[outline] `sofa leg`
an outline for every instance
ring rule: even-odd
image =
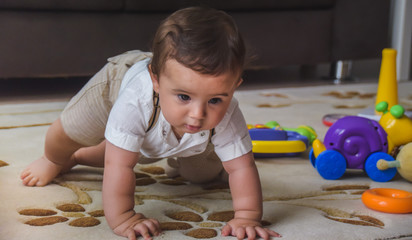
[[[352,61],[348,60],[339,60],[337,61],[332,63],[330,67],[330,79],[332,79],[335,84],[340,84],[344,81],[351,80],[353,80],[352,71]]]

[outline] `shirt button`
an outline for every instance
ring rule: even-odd
[[[166,131],[164,129],[162,132],[163,137],[164,136],[166,136]]]
[[[205,135],[205,132],[201,132],[200,135],[202,137],[206,136]]]

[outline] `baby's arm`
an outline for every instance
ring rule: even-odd
[[[160,232],[160,226],[158,221],[154,219],[148,219],[142,214],[134,212],[135,175],[133,169],[139,158],[139,153],[127,151],[115,146],[106,140],[105,163],[102,195],[103,193],[103,205],[106,218],[109,225],[116,234],[132,239],[136,239],[136,235],[142,235],[146,239],[151,239],[151,235],[158,235]]]
[[[234,218],[223,227],[222,231],[222,235],[226,236],[231,235],[235,236],[239,239],[243,239],[246,235],[250,239],[255,239],[257,235],[264,239],[268,239],[272,236],[277,237],[281,235],[269,229],[263,228],[261,225],[262,209],[262,195],[260,181],[257,169],[254,160],[252,152],[250,152],[240,157],[229,161],[223,162],[223,166],[229,175],[229,183],[233,201],[233,206],[235,213]]]

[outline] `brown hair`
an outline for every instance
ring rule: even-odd
[[[151,63],[152,72],[157,75],[163,71],[165,62],[169,59],[174,59],[181,64],[193,70],[203,74],[217,75],[228,72],[241,75],[245,63],[245,47],[243,39],[232,17],[222,11],[203,7],[190,7],[177,11],[164,20],[159,27],[155,35],[152,46],[153,57]]]

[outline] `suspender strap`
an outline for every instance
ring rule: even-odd
[[[211,143],[211,139],[212,137],[215,133],[215,128],[214,128],[210,130],[209,139],[209,141],[207,142]]]
[[[146,132],[150,131],[157,121],[158,120],[160,108],[159,103],[159,95],[154,90],[153,92],[153,103],[154,109],[152,113],[152,115],[149,121],[149,125],[146,131]]]

